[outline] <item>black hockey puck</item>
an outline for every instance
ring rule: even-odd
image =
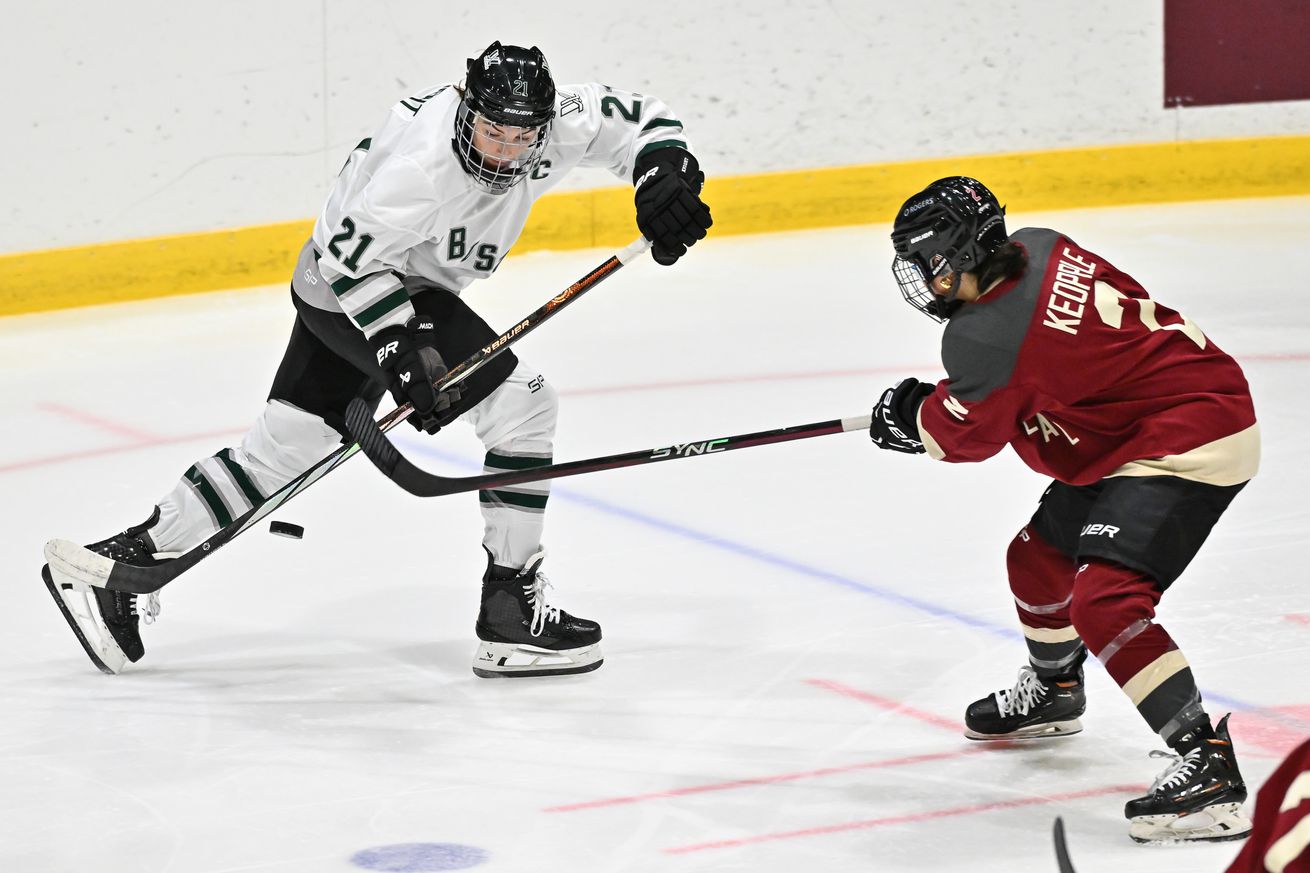
[[[296,524],[278,521],[271,521],[269,527],[270,533],[290,538],[298,539],[302,539],[305,531],[304,527]]]

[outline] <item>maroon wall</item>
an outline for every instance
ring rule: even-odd
[[[1164,0],[1165,107],[1191,106],[1310,99],[1310,0]]]

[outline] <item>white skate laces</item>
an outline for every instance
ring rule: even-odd
[[[1148,793],[1152,794],[1163,791],[1168,791],[1185,783],[1201,763],[1201,756],[1200,749],[1196,748],[1188,751],[1184,756],[1158,750],[1154,750],[1149,753],[1152,758],[1168,758],[1173,760],[1169,766],[1154,781]]]
[[[532,637],[540,637],[544,631],[547,622],[559,623],[560,608],[549,605],[546,601],[545,588],[554,587],[544,575],[538,571],[535,576],[533,581],[522,586],[525,594],[533,608],[533,618],[529,629]]]
[[[1016,713],[1020,715],[1027,715],[1031,709],[1045,697],[1047,687],[1038,679],[1032,667],[1020,667],[1019,677],[1013,689],[1008,691],[1003,689],[994,693],[1000,716],[1007,717]]]
[[[144,596],[144,602],[138,597],[135,604],[135,609],[144,624],[148,626],[153,624],[161,611],[159,596],[157,592],[150,592]]]

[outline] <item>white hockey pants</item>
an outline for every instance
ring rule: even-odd
[[[271,400],[237,447],[228,448],[193,465],[159,503],[162,517],[149,533],[160,552],[181,552],[193,547],[298,476],[341,444],[341,436],[321,418],[278,400]],[[502,384],[459,419],[472,425],[486,449],[485,471],[494,472],[531,468],[551,464],[559,397],[553,388],[521,362]],[[479,492],[485,528],[483,543],[498,565],[520,568],[540,546],[549,482]]]

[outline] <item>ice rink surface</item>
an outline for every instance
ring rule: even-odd
[[[559,679],[477,680],[470,670],[482,559],[477,495],[412,499],[356,458],[273,516],[307,527],[301,543],[253,530],[162,591],[163,615],[144,633],[147,657],[120,677],[95,671],[40,582],[41,546],[53,536],[91,542],[139,521],[192,462],[236,441],[261,408],[293,318],[287,290],[277,287],[0,319],[2,561],[9,612],[0,647],[0,871],[30,873],[332,873],[373,869],[681,873],[685,871],[1054,871],[1049,824],[1063,814],[1080,872],[1222,871],[1238,845],[1139,847],[1128,839],[1121,807],[1163,768],[1146,754],[1162,745],[1099,666],[1089,670],[1089,707],[1082,735],[1003,749],[968,742],[960,733],[965,704],[1012,681],[1025,656],[1004,574],[1004,550],[1045,487],[1008,452],[982,465],[954,466],[876,450],[858,433],[560,480],[548,508],[546,568],[557,604],[604,623],[606,664],[596,673]],[[644,260],[624,270],[517,347],[564,398],[555,459],[568,460],[865,413],[879,390],[903,376],[937,379],[940,328],[902,302],[890,274],[886,226],[707,240],[671,270]],[[1310,319],[1299,262],[1310,240],[1310,197],[1011,215],[1010,226],[1054,226],[1137,278],[1162,302],[1184,312],[1245,366],[1265,436],[1264,467],[1163,602],[1159,618],[1188,655],[1212,713],[1228,712],[1251,794],[1287,750],[1310,733],[1310,610],[1305,567]],[[464,296],[498,330],[512,325],[611,253],[598,250],[518,256]],[[481,449],[466,426],[429,438],[393,431],[416,462],[458,476],[481,464]]]

